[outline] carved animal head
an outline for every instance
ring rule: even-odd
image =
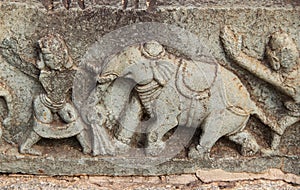
[[[267,47],[266,54],[272,68],[275,70],[283,69],[284,70],[289,71],[294,68],[298,61],[299,57],[299,53],[296,45],[290,36],[286,33],[280,31],[273,34],[272,35],[270,39],[269,44]]]
[[[73,62],[69,54],[67,46],[65,42],[62,37],[58,34],[50,34],[46,36],[45,36],[38,41],[38,46],[40,50],[40,57],[41,61],[45,64],[43,65],[46,66],[53,70],[65,70],[70,68],[73,66]]]
[[[107,83],[119,77],[126,79],[135,81],[135,83],[144,84],[151,82],[153,79],[157,79],[158,82],[164,83],[165,80],[169,79],[169,75],[167,76],[162,76],[169,73],[168,68],[171,63],[162,63],[161,59],[165,54],[165,49],[161,44],[156,41],[150,41],[143,44],[137,46],[133,46],[126,49],[120,54],[114,57],[104,68],[98,80],[99,84]]]

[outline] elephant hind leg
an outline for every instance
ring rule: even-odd
[[[206,155],[209,155],[209,153],[211,149],[218,140],[222,137],[240,130],[245,127],[246,124],[250,116],[246,116],[238,115],[226,109],[222,109],[224,110],[216,110],[210,113],[211,114],[207,117],[202,125],[202,133],[200,138],[199,143],[196,148],[198,152],[198,156],[202,157]],[[191,153],[192,156],[195,157],[195,153]]]

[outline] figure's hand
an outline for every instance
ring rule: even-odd
[[[2,42],[0,46],[1,48],[6,49],[17,49],[17,40],[13,38],[5,38]]]
[[[241,35],[234,34],[234,32],[227,26],[225,26],[221,32],[220,35],[221,40],[223,44],[224,50],[228,56],[232,59],[236,59],[239,55],[241,52],[242,43],[242,39]]]
[[[5,38],[0,45],[0,51],[3,56],[5,59],[11,57],[15,56],[17,49],[17,41],[13,38]]]
[[[36,68],[34,63],[30,63],[23,60],[20,56],[18,50],[18,42],[15,38],[11,37],[12,38],[6,38],[1,42],[0,47],[0,53],[7,63],[19,69],[24,73],[32,77],[37,78],[38,78],[39,72],[40,71]]]

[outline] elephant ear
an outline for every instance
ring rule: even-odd
[[[165,86],[167,83],[171,78],[175,72],[177,65],[176,67],[175,63],[170,62],[166,61],[158,61],[153,64],[151,64],[152,69],[153,73],[154,80],[156,80],[161,86]]]

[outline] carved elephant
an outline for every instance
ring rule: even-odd
[[[150,118],[148,124],[147,129],[148,133],[147,137],[148,145],[146,152],[155,156],[165,147],[165,143],[162,139],[166,133],[177,126],[196,127],[202,127],[202,133],[198,144],[195,149],[190,150],[190,155],[207,155],[217,140],[224,136],[228,136],[230,140],[234,141],[242,146],[241,153],[244,155],[254,155],[260,148],[251,134],[244,130],[250,115],[254,114],[258,116],[262,121],[266,123],[267,119],[250,98],[248,91],[236,75],[223,67],[212,62],[196,62],[184,59],[179,59],[165,51],[164,47],[155,41],[144,43],[141,47],[131,47],[115,58],[108,64],[103,69],[99,79],[106,82],[109,78],[113,81],[115,79],[127,81],[134,84],[134,88],[127,90],[136,91],[140,100],[145,114]],[[119,96],[115,101],[123,102],[130,97]]]

